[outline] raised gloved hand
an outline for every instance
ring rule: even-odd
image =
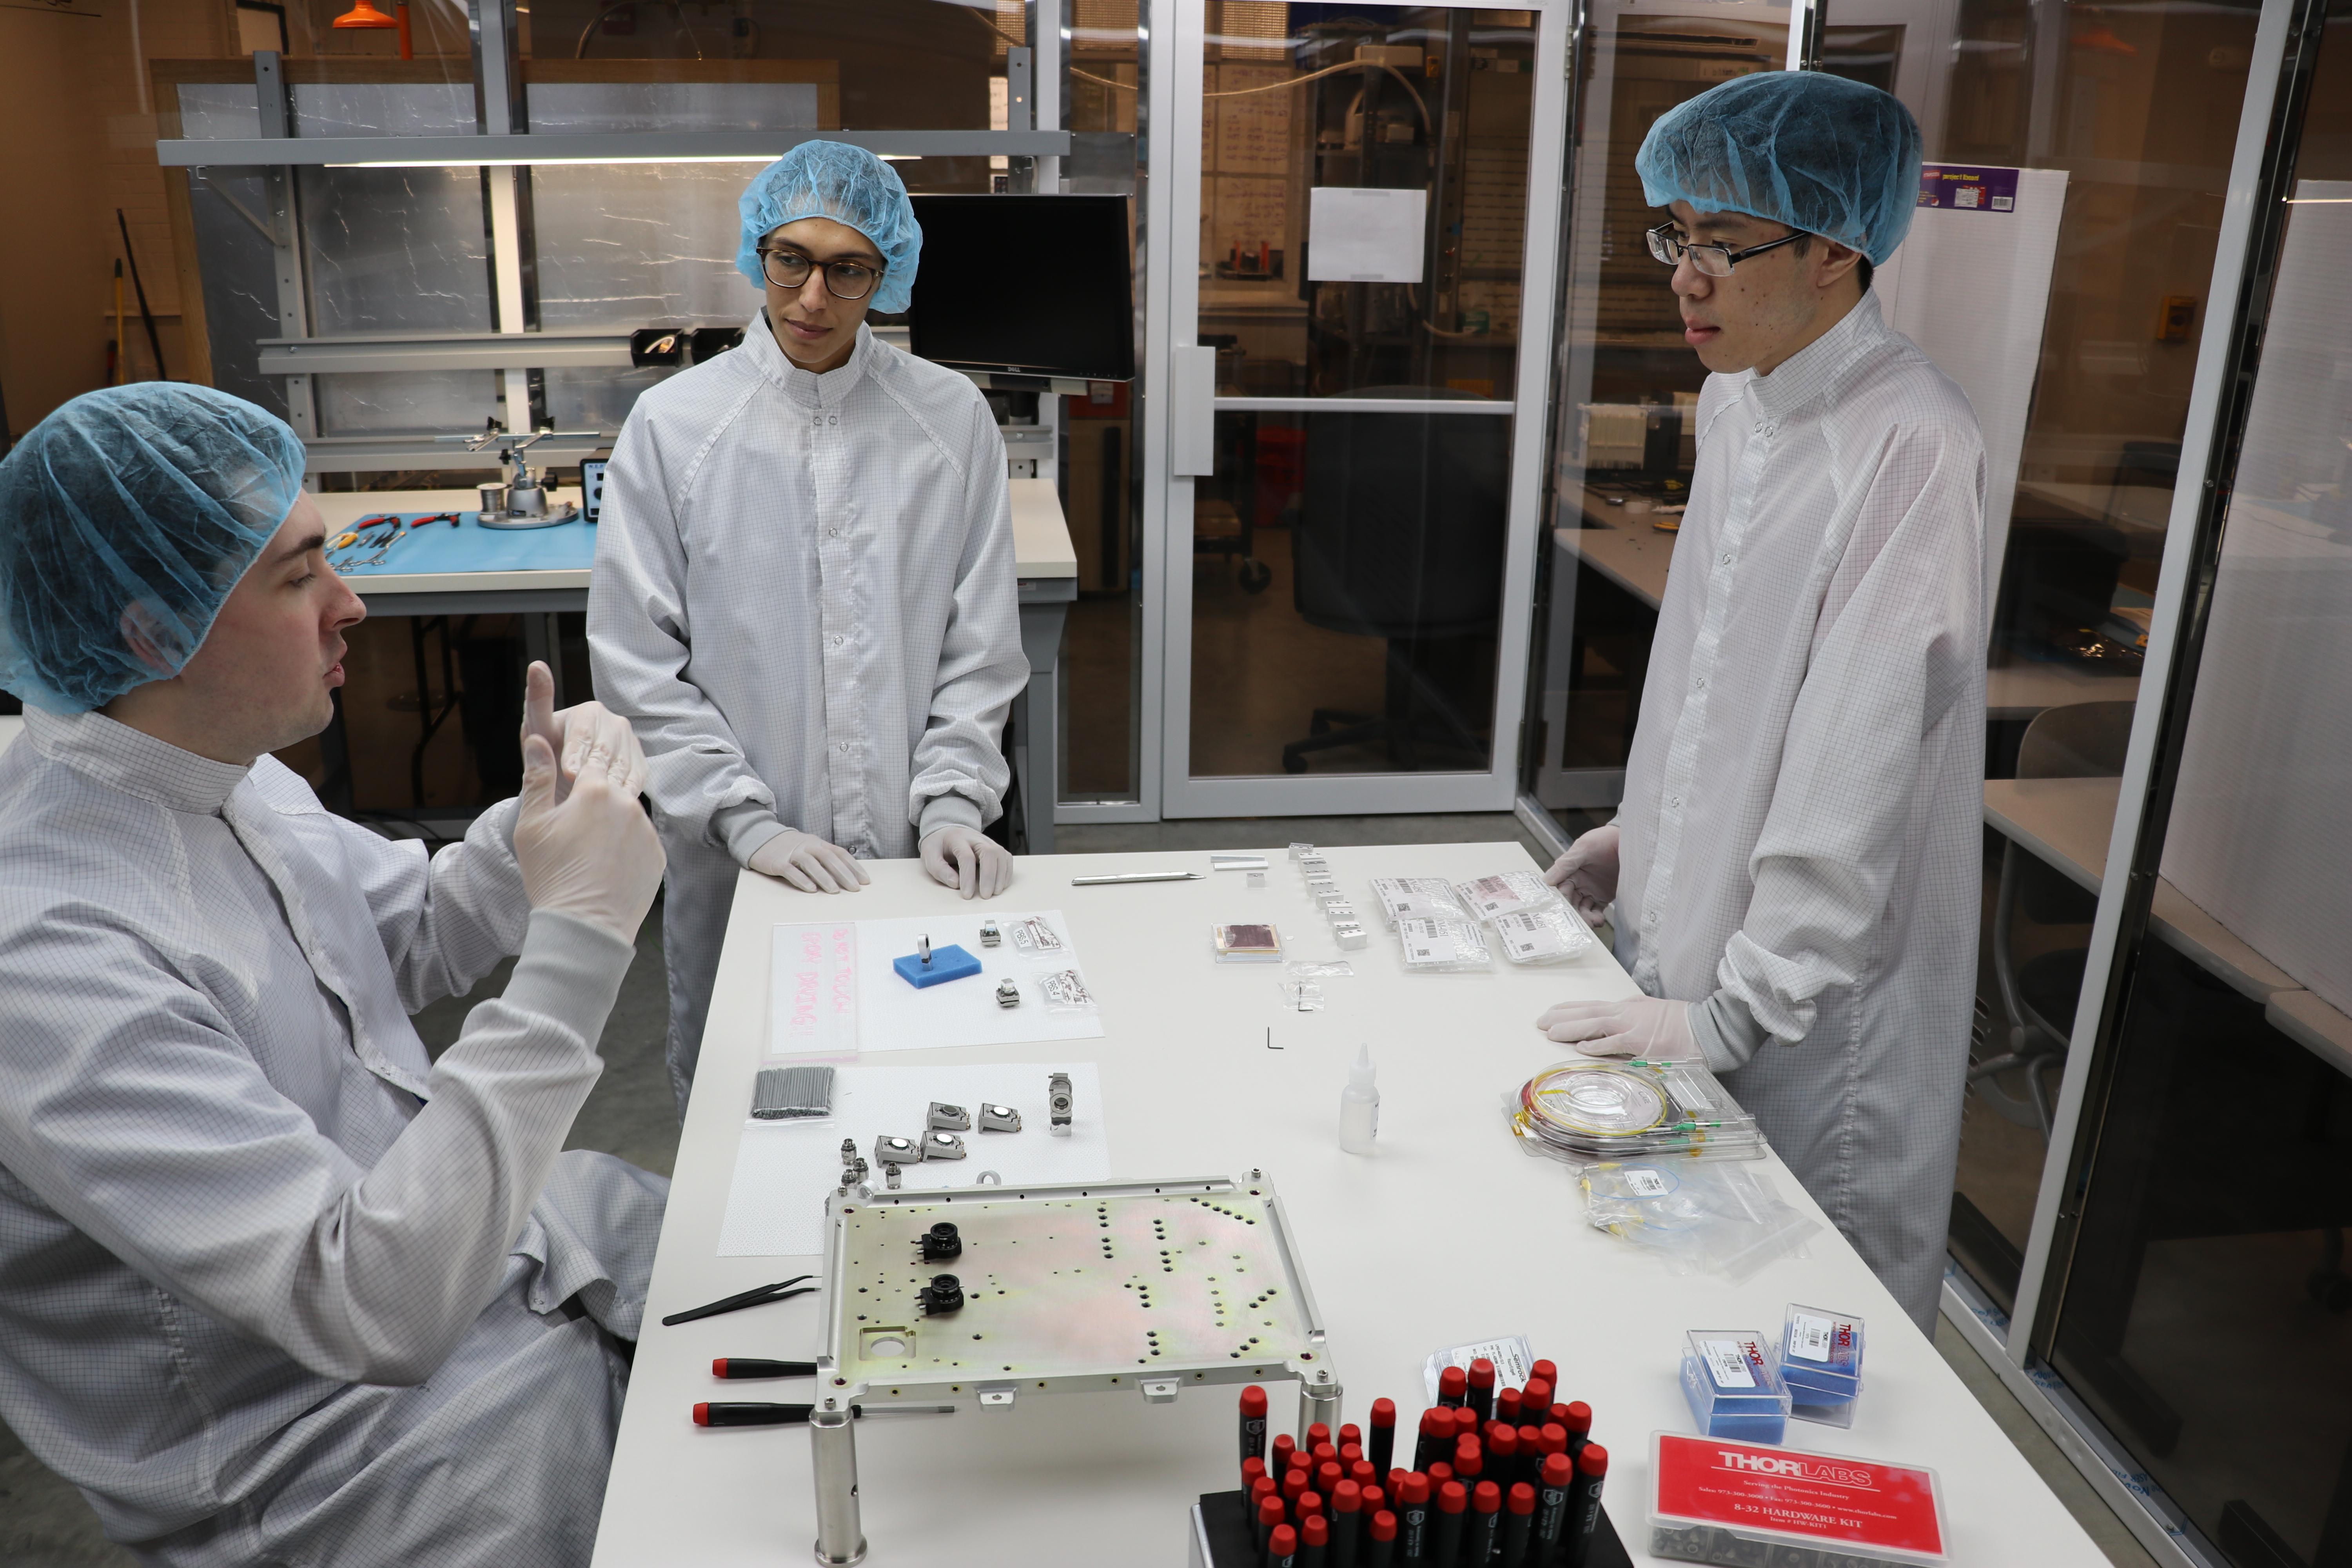
[[[552,911],[587,921],[633,942],[664,877],[665,855],[635,787],[618,773],[627,758],[615,758],[606,742],[591,740],[580,752],[580,763],[564,791],[555,752],[545,733],[528,730],[521,743],[525,770],[512,842],[527,896],[533,910]]]
[[[1589,923],[1599,923],[1615,897],[1620,872],[1620,830],[1613,824],[1591,829],[1579,837],[1545,874],[1547,881],[1562,892],[1575,910]]]
[[[592,751],[603,753],[610,785],[632,799],[642,792],[647,771],[646,756],[629,721],[592,700],[559,711],[552,709],[553,681],[546,663],[533,660],[527,672],[522,737],[539,735],[546,741],[559,763],[555,783],[555,802],[560,805],[569,795],[572,780]]]
[[[1012,884],[1013,858],[1006,849],[979,831],[959,825],[936,829],[923,838],[919,848],[923,868],[936,881],[960,889],[964,898],[993,898]]]
[[[799,830],[788,829],[763,843],[748,862],[751,870],[779,879],[804,891],[855,891],[871,880],[862,867],[849,852],[826,840]]]
[[[1702,1057],[1689,1021],[1689,1003],[1639,994],[1610,1002],[1573,1002],[1556,1005],[1536,1021],[1554,1042],[1572,1044],[1580,1053],[1592,1057],[1633,1058],[1654,1061],[1696,1060]]]

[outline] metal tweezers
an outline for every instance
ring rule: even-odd
[[[747,1308],[787,1300],[813,1292],[818,1287],[801,1283],[816,1278],[809,1273],[793,1279],[762,1286],[701,1306],[669,1315],[661,1320],[664,1326],[673,1326]]]

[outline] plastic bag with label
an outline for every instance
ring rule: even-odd
[[[1806,1257],[1805,1241],[1821,1227],[1798,1209],[1780,1199],[1764,1173],[1754,1165],[1671,1154],[1589,1164],[1580,1173],[1590,1223],[1658,1256],[1674,1273],[1712,1273],[1742,1284],[1776,1258]]]

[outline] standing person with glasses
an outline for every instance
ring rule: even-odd
[[[1556,1005],[1537,1026],[1588,1055],[1704,1060],[1758,1119],[1775,1148],[1922,1330],[1932,1330],[1942,1270],[1976,978],[1985,664],[1982,438],[1967,397],[1881,315],[1869,278],[1905,238],[1919,184],[1921,137],[1909,111],[1885,92],[1818,72],[1741,77],[1692,99],[1657,120],[1636,156],[1647,199],[1672,216],[1647,235],[1708,378],[1696,410],[1697,462],[1659,620],[1617,820],[1580,837],[1549,873],[1590,920],[1612,909],[1617,953],[1643,994],[1621,1002]]]
[[[999,742],[1009,705],[1029,678],[1020,637],[1005,452],[991,409],[971,380],[878,342],[864,322],[868,310],[904,311],[910,300],[922,237],[902,184],[888,165],[862,149],[823,141],[804,142],[759,174],[741,196],[738,268],[766,298],[740,346],[641,395],[621,433],[608,470],[588,617],[594,684],[603,700],[631,719],[649,763],[648,791],[668,857],[664,926],[670,999],[668,1063],[681,1113],[691,1084],[739,867],[814,893],[853,891],[868,881],[860,860],[919,855],[931,877],[968,897],[995,897],[1012,881],[1012,856],[981,831],[1001,813],[1010,773]]]

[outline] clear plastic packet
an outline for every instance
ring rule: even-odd
[[[1068,944],[1051,923],[1041,916],[1024,916],[1009,921],[1006,933],[1018,952],[1026,958],[1051,960],[1066,952]]]
[[[1595,943],[1591,933],[1565,904],[1557,903],[1549,907],[1532,908],[1494,917],[1492,923],[1496,940],[1506,959],[1517,965],[1562,963],[1581,955]]]
[[[1806,1257],[1805,1241],[1821,1227],[1777,1195],[1765,1173],[1754,1165],[1711,1161],[1686,1154],[1666,1154],[1587,1165],[1580,1177],[1590,1223],[1654,1253],[1675,1273],[1710,1273],[1743,1284],[1776,1258]]]
[[[1290,963],[1286,967],[1286,972],[1293,979],[1308,980],[1353,976],[1354,971],[1348,961],[1324,962],[1301,962]]]
[[[1529,910],[1563,905],[1560,896],[1540,875],[1530,871],[1511,871],[1452,885],[1452,893],[1466,912],[1475,918],[1491,921],[1505,915]]]
[[[1408,970],[1422,972],[1449,972],[1491,969],[1493,961],[1476,923],[1460,919],[1440,918],[1420,919],[1408,918],[1398,921],[1397,931],[1403,947],[1404,962]]]
[[[1702,1064],[1579,1058],[1550,1066],[1503,1097],[1503,1108],[1523,1152],[1580,1165],[1594,1161],[1618,1161],[1655,1154],[1689,1153],[1711,1159],[1754,1160],[1762,1158],[1767,1143],[1755,1121]]]
[[[1470,918],[1445,880],[1436,878],[1375,878],[1370,884],[1375,898],[1381,904],[1386,921],[1393,928],[1404,920],[1444,920],[1464,921]]]
[[[1286,1010],[1307,1012],[1322,1010],[1325,1004],[1323,988],[1318,983],[1305,981],[1285,981],[1278,984]]]
[[[1071,968],[1047,973],[1037,981],[1047,1012],[1058,1015],[1088,1014],[1098,1012],[1097,1004],[1077,970]]]

